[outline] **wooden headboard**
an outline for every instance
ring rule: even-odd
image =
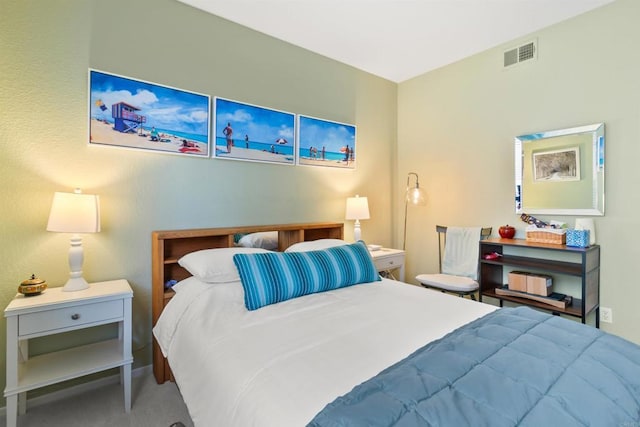
[[[152,320],[155,325],[162,311],[174,294],[173,290],[165,290],[164,284],[170,280],[183,280],[191,275],[178,264],[178,259],[188,253],[204,249],[234,247],[234,235],[270,231],[278,231],[278,250],[282,251],[295,243],[326,238],[343,239],[344,223],[302,223],[296,224],[266,225],[219,228],[156,231],[152,232]],[[168,364],[154,338],[153,343],[153,367],[155,377],[158,383],[163,383],[168,380],[174,381]]]

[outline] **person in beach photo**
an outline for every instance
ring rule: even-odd
[[[227,153],[231,153],[231,148],[233,145],[233,130],[231,126],[230,122],[228,122],[226,127],[223,129],[223,133],[226,138],[227,152]]]
[[[248,149],[249,147],[249,138],[247,134],[245,134],[245,148]]]
[[[159,140],[159,136],[158,131],[154,128],[156,127],[152,127],[150,134],[151,140],[152,141],[157,141]]]

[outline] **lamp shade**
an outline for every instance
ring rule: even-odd
[[[426,196],[424,190],[420,189],[418,185],[417,187],[408,188],[406,192],[406,202],[412,205],[418,206],[422,206],[426,205]]]
[[[361,197],[357,195],[354,197],[348,197],[346,207],[345,219],[352,220],[356,220],[369,219],[370,216],[367,197]]]
[[[78,191],[74,193],[55,192],[46,231],[58,232],[79,233],[92,233],[100,231],[100,220],[99,197],[98,195],[83,194]]]
[[[407,176],[407,180],[405,198],[404,226],[403,239],[403,250],[407,249],[406,248],[407,221],[408,205],[416,206],[422,206],[427,205],[426,194],[420,187],[418,174],[414,172],[409,172]],[[415,178],[415,186],[410,186],[410,181],[412,176],[416,177]]]

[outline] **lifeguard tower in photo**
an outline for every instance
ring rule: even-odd
[[[146,117],[135,113],[136,111],[140,111],[140,109],[124,102],[120,102],[112,105],[112,116],[114,120],[114,129],[124,133],[133,132],[137,132],[146,121]]]

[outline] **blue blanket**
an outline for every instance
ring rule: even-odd
[[[592,327],[524,307],[500,309],[481,318],[420,349],[402,361],[390,367],[325,407],[308,425],[315,427],[346,426],[536,426],[640,426],[640,346]]]

